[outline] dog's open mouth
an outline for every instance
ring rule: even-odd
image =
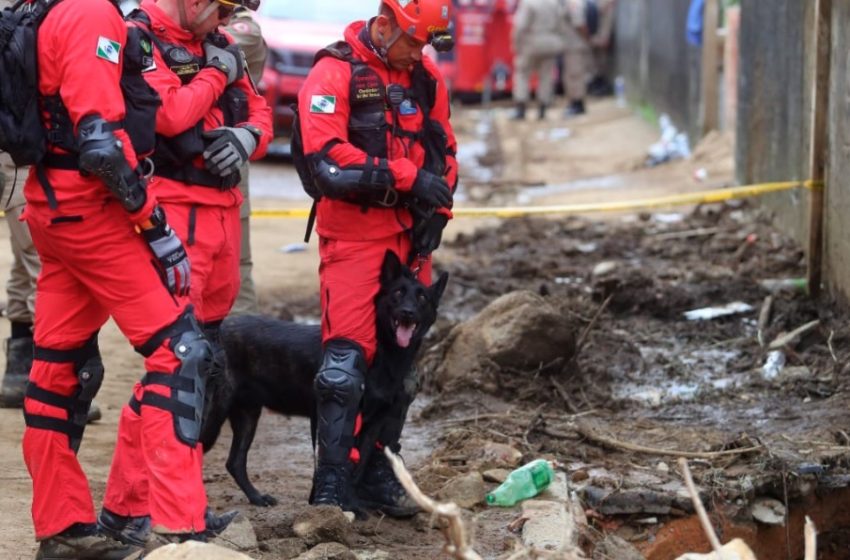
[[[395,320],[394,323],[396,339],[397,345],[402,348],[408,347],[417,326],[417,323],[404,321]]]

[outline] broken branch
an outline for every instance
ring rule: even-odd
[[[576,425],[576,431],[587,439],[607,447],[617,449],[649,454],[691,458],[709,459],[726,456],[743,454],[760,450],[763,446],[760,445],[751,447],[712,452],[695,452],[661,449],[623,442],[595,433],[587,427]]]
[[[719,540],[709,519],[695,486],[689,469],[687,460],[680,457],[678,462],[684,476],[685,482],[701,524],[711,544],[714,551],[718,558],[722,558],[721,545]]]
[[[445,520],[448,524],[442,529],[446,542],[443,548],[447,554],[456,560],[484,560],[469,545],[465,526],[461,517],[461,510],[454,502],[442,503],[437,503],[422,492],[415,483],[400,458],[390,451],[389,447],[385,447],[384,452],[391,465],[396,477],[415,502],[425,511]]]

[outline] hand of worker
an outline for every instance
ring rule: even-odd
[[[422,202],[436,208],[441,207],[450,208],[452,204],[452,194],[447,182],[442,178],[421,168],[417,173],[415,181],[411,189],[411,194]]]
[[[142,226],[141,233],[156,258],[155,264],[165,285],[172,294],[179,296],[189,295],[191,275],[191,268],[187,253],[182,243],[165,220],[165,215],[162,209],[157,206],[149,220]]]
[[[229,85],[238,80],[244,75],[244,68],[245,64],[242,52],[237,44],[230,44],[223,48],[216,45],[209,41],[204,41],[203,46],[206,59],[206,67],[212,67],[222,72],[227,78],[227,84]]]
[[[203,154],[206,169],[216,175],[224,177],[238,171],[254,151],[257,145],[257,138],[255,133],[244,127],[221,127],[203,133],[204,139],[211,141],[207,146]]]
[[[428,255],[438,248],[441,242],[442,233],[448,221],[448,217],[445,214],[435,213],[426,220],[414,226],[413,237],[413,248],[415,253],[423,257]]]

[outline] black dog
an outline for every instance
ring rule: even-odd
[[[313,380],[322,362],[321,328],[317,325],[305,325],[262,316],[241,316],[226,319],[221,326],[221,339],[227,358],[225,373],[214,378],[208,384],[205,418],[200,440],[206,452],[213,446],[226,419],[230,421],[233,437],[226,468],[253,505],[268,506],[278,503],[275,498],[256,489],[247,476],[247,455],[254,438],[258,421],[263,407],[282,414],[311,417],[311,433],[315,434],[315,401],[313,393]],[[373,440],[380,437],[380,427],[372,428],[370,422],[393,404],[412,368],[415,357],[426,334],[435,321],[438,304],[447,283],[448,273],[443,273],[431,287],[425,287],[392,251],[387,251],[381,270],[379,292],[375,299],[378,346],[373,364],[366,376],[366,388],[363,399],[363,434]]]

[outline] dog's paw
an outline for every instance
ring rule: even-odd
[[[250,501],[253,505],[264,507],[269,507],[274,506],[278,504],[278,500],[272,496],[268,494],[263,494],[251,498]]]

